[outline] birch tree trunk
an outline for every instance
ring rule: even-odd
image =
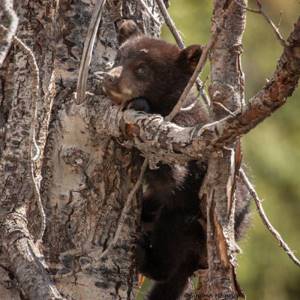
[[[241,159],[239,137],[247,132],[282,105],[295,88],[300,77],[300,20],[296,23],[282,54],[273,77],[262,90],[245,105],[244,98],[244,79],[240,64],[241,40],[245,25],[245,1],[215,1],[212,28],[219,31],[210,57],[212,66],[210,94],[213,105],[214,122],[202,127],[182,128],[157,116],[142,114],[132,111],[122,111],[101,94],[101,83],[95,75],[96,71],[105,71],[113,60],[118,45],[115,22],[123,18],[133,18],[146,34],[158,36],[162,19],[155,1],[143,0],[150,10],[146,10],[139,0],[107,1],[97,35],[88,81],[88,93],[84,103],[77,105],[74,101],[77,80],[84,40],[96,1],[85,0],[77,1],[60,0],[16,1],[13,7],[19,19],[17,34],[19,39],[13,37],[17,22],[12,13],[12,1],[4,0],[0,2],[0,23],[9,29],[10,35],[0,27],[0,59],[5,58],[0,75],[0,293],[3,300],[34,299],[134,299],[137,286],[137,275],[134,263],[134,248],[139,225],[139,191],[131,202],[127,200],[140,173],[141,164],[136,148],[152,162],[177,163],[197,159],[208,162],[208,173],[200,192],[201,207],[207,212],[208,256],[209,269],[199,277],[199,286],[196,291],[196,299],[236,299],[241,294],[235,276],[235,257],[236,247],[234,237],[235,182]],[[218,102],[234,113],[228,115],[218,108]],[[131,205],[124,211],[125,203]],[[128,124],[132,130],[127,134]],[[225,22],[221,22],[226,11]]]

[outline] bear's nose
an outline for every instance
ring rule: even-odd
[[[115,85],[118,81],[120,78],[123,68],[119,66],[119,67],[114,68],[108,72],[104,74],[104,81],[110,84]]]

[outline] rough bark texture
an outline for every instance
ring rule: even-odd
[[[237,141],[212,154],[208,162],[208,172],[204,183],[201,189],[200,198],[207,203],[207,236],[208,270],[206,274],[207,278],[199,276],[199,287],[196,294],[198,299],[237,299],[241,294],[235,276],[235,257],[237,250],[234,231],[235,197],[234,185],[235,185],[237,171],[241,165],[236,160],[241,160],[237,155],[239,142]],[[243,105],[244,93],[244,78],[240,63],[240,57],[242,45],[242,36],[245,26],[245,9],[238,5],[229,1],[215,1],[212,23],[217,28],[225,10],[229,10],[222,29],[212,50],[210,58],[211,64],[211,83],[209,89],[210,95],[214,109],[215,119],[218,120],[226,116],[227,112],[223,110],[216,104],[220,103],[231,111],[241,110]],[[245,6],[245,2],[241,3]]]
[[[84,40],[95,1],[18,1],[13,5],[19,18],[18,36],[34,53],[40,70],[41,94],[38,103],[38,121],[36,127],[36,139],[41,151],[39,159],[34,165],[35,180],[42,173],[41,191],[47,219],[47,228],[42,242],[34,243],[35,238],[40,228],[41,222],[34,195],[31,154],[32,143],[30,139],[33,110],[33,87],[34,77],[27,53],[15,46],[11,49],[1,72],[1,184],[1,256],[0,260],[1,278],[0,294],[2,299],[80,299],[134,299],[137,277],[134,268],[133,250],[139,215],[138,202],[134,201],[130,212],[126,217],[117,241],[114,246],[105,251],[113,240],[123,205],[139,173],[139,163],[131,164],[136,152],[123,148],[116,139],[95,133],[94,123],[98,117],[95,112],[102,100],[100,96],[79,106],[75,105],[73,99]],[[159,32],[158,24],[152,22],[136,1],[122,1],[121,12],[115,9],[116,3],[108,1],[98,33],[89,80],[89,90],[99,94],[99,84],[92,73],[107,69],[107,64],[113,61],[117,44],[114,22],[119,17],[128,18],[134,16],[143,30],[152,35]],[[52,120],[48,129],[49,114]],[[157,16],[157,7],[152,10]]]
[[[101,94],[101,82],[94,76],[95,71],[104,71],[113,60],[117,44],[114,22],[121,17],[134,18],[146,33],[158,36],[161,19],[154,1],[144,1],[156,18],[155,22],[137,0],[107,1],[98,33],[88,83],[89,96],[81,106],[74,103],[74,95],[84,40],[95,1],[44,0],[34,1],[15,1],[14,8],[19,18],[17,36],[34,52],[39,70],[40,90],[37,104],[38,116],[35,126],[36,142],[40,149],[39,159],[33,162],[34,149],[32,140],[36,85],[34,66],[29,53],[15,42],[11,48],[12,35],[1,33],[0,53],[6,57],[0,75],[0,299],[134,299],[137,282],[133,253],[140,212],[139,203],[135,198],[120,227],[122,208],[139,174],[140,164],[133,147],[142,151],[153,165],[159,161],[180,163],[195,158],[209,162],[208,174],[200,194],[202,204],[207,204],[207,216],[209,271],[201,273],[200,285],[196,292],[198,299],[237,299],[239,291],[234,272],[236,246],[233,236],[234,192],[235,176],[240,164],[241,156],[237,138],[251,129],[283,104],[296,87],[300,74],[300,20],[297,21],[272,79],[249,103],[244,105],[243,76],[240,66],[241,38],[244,29],[245,10],[230,1],[214,1],[213,26],[218,23],[224,10],[230,10],[211,54],[212,67],[210,93],[214,106],[215,122],[202,127],[184,128],[164,121],[162,117],[127,111],[123,112]],[[46,231],[42,241],[36,241],[43,221],[34,184],[40,189],[46,214]],[[218,102],[233,111],[234,115],[227,116],[219,109]],[[1,24],[13,29],[4,19],[0,11]],[[6,0],[7,7],[12,7],[12,1]]]

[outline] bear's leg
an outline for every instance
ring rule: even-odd
[[[166,281],[162,282],[155,282],[152,288],[147,297],[147,300],[175,300],[179,299],[185,288],[187,284],[189,276],[191,275],[190,273],[186,272],[185,268],[179,268],[177,272],[171,277]]]

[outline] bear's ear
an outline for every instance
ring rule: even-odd
[[[119,21],[116,24],[118,31],[118,40],[120,45],[124,43],[125,41],[134,36],[140,35],[141,33],[137,25],[133,20],[127,19],[123,19]]]
[[[202,53],[202,47],[199,45],[192,45],[182,50],[181,51],[179,55],[179,62],[184,66],[188,67],[189,72],[193,72],[195,69],[198,63]]]

